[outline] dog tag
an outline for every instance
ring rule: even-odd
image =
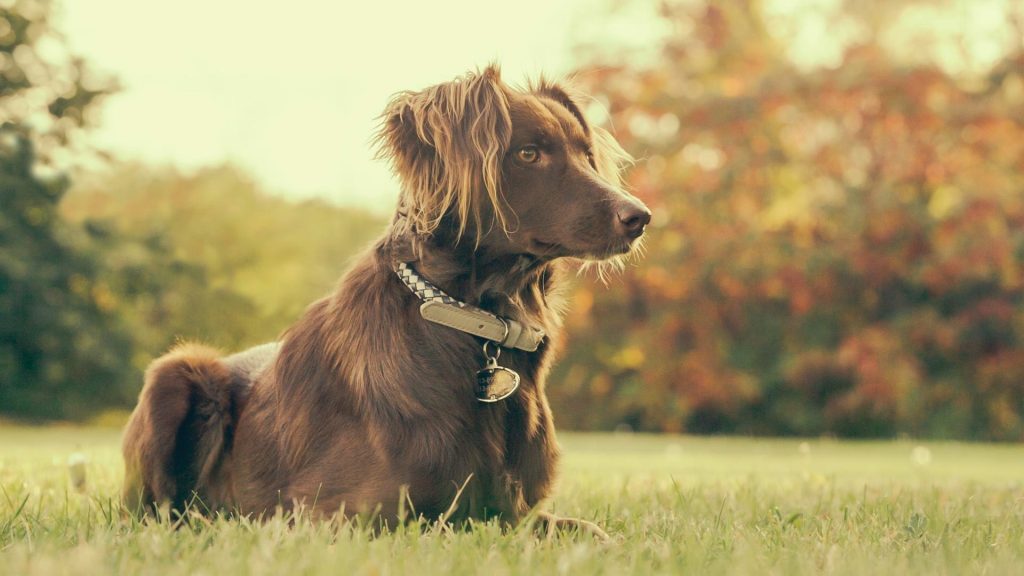
[[[477,372],[476,398],[481,402],[492,403],[501,401],[509,397],[518,389],[520,381],[519,374],[508,368],[498,365],[497,360],[500,355],[500,348],[495,356],[490,356],[487,352],[487,347],[485,343],[484,350],[486,361],[485,367]]]

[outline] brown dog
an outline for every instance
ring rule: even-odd
[[[196,497],[209,509],[230,509],[256,517],[277,507],[305,506],[323,514],[375,511],[392,523],[406,502],[420,517],[450,520],[495,518],[514,524],[549,495],[559,454],[544,385],[560,329],[562,260],[612,261],[632,251],[651,216],[646,207],[619,186],[618,171],[628,157],[606,131],[588,124],[574,99],[561,86],[543,81],[523,92],[503,84],[494,66],[452,82],[396,96],[385,111],[379,141],[382,156],[390,158],[403,186],[393,225],[343,276],[335,293],[313,304],[280,341],[226,357],[197,344],[180,346],[153,363],[124,437],[126,503],[139,510],[166,503],[178,511]],[[601,533],[594,525],[538,514],[549,527],[570,524]]]

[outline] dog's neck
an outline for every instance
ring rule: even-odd
[[[545,289],[552,263],[531,255],[494,253],[485,246],[475,247],[471,239],[454,242],[439,236],[418,236],[394,229],[389,242],[391,262],[411,262],[419,274],[455,298],[472,305],[500,314],[509,314],[512,310],[533,311],[543,303]]]

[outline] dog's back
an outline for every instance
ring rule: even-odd
[[[172,510],[181,511],[196,497],[208,508],[217,508],[229,502],[230,481],[222,473],[225,456],[229,453],[234,429],[254,378],[269,365],[277,353],[278,345],[272,342],[223,358],[215,349],[195,344],[182,344],[153,362],[148,369],[138,404],[127,425],[122,448],[125,461],[124,499],[132,510],[141,511],[157,504],[168,503]]]

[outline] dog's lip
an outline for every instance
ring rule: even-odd
[[[636,243],[636,239],[630,239],[609,245],[601,249],[591,249],[575,250],[563,244],[535,239],[530,240],[531,251],[541,257],[553,257],[566,256],[598,261],[629,253]]]
[[[619,254],[624,254],[628,253],[632,250],[635,243],[635,239],[632,241],[625,242],[616,247],[615,251]]]
[[[630,253],[632,251],[635,241],[630,240],[625,242],[620,243],[609,246],[607,250],[602,254],[596,256],[593,260],[603,260]]]

